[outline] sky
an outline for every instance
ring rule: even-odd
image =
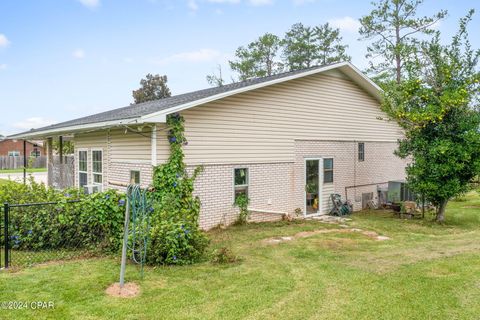
[[[225,78],[230,79],[233,75],[229,70],[228,63],[238,46],[247,44],[267,32],[281,36],[296,22],[312,26],[329,22],[340,29],[345,43],[349,45],[347,52],[352,58],[352,63],[361,69],[368,65],[365,57],[367,42],[358,40],[358,19],[372,10],[370,0],[0,0],[0,134],[7,135],[132,104],[132,90],[139,88],[139,81],[148,73],[167,75],[172,94],[179,94],[208,87],[205,77],[215,71],[220,63]],[[457,29],[459,19],[471,8],[475,8],[477,12],[470,26],[472,45],[480,49],[480,0],[425,0],[418,14],[429,15],[441,9],[447,9],[450,15],[437,26],[446,42]]]

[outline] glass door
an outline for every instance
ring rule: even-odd
[[[306,159],[305,162],[305,212],[307,215],[311,214],[315,214],[319,213],[320,209],[320,159]]]

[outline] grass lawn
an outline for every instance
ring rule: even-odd
[[[19,168],[21,169],[4,169],[0,170],[0,174],[18,173],[23,173],[23,168]],[[27,171],[27,173],[43,172],[47,172],[47,168],[28,168]]]
[[[127,280],[137,282],[142,287],[140,296],[131,300],[109,297],[103,292],[111,283],[118,281],[119,259],[102,258],[53,263],[12,272],[0,272],[0,301],[53,301],[56,308],[48,310],[1,310],[0,318],[21,319],[231,319],[479,319],[480,308],[480,196],[471,192],[464,201],[451,202],[447,211],[447,223],[441,226],[426,220],[400,220],[385,212],[361,212],[353,215],[348,227],[372,231],[392,238],[386,241],[378,241],[359,232],[339,232],[321,233],[276,244],[265,244],[265,239],[277,236],[293,236],[299,232],[340,227],[312,221],[288,223],[254,224],[209,232],[213,248],[227,245],[243,259],[238,263],[219,266],[206,262],[192,266],[146,268],[145,278],[141,281],[137,267],[130,265],[127,270]]]

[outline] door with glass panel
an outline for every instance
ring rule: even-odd
[[[321,207],[321,171],[322,163],[321,159],[305,159],[305,214],[308,215],[319,214]]]

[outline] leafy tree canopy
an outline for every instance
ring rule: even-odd
[[[332,28],[328,23],[314,27],[306,26],[300,23],[292,25],[290,30],[286,32],[284,39],[282,41],[284,62],[287,66],[289,70],[295,70],[307,68],[316,65],[321,65],[341,61],[350,61],[351,57],[346,54],[347,45],[342,44],[342,38],[340,35],[340,30]]]
[[[426,199],[437,206],[437,221],[443,221],[445,217],[445,208],[448,200],[468,190],[469,182],[480,173],[480,105],[479,101],[480,83],[480,75],[478,68],[479,50],[473,50],[468,39],[467,26],[473,14],[473,9],[465,18],[461,19],[459,31],[453,38],[451,44],[445,46],[440,43],[440,33],[436,32],[431,41],[423,41],[420,45],[420,52],[410,63],[406,64],[406,79],[399,84],[388,87],[385,93],[384,110],[402,126],[406,137],[400,141],[398,155],[403,158],[411,157],[413,161],[407,166],[407,178],[410,188],[424,195]]]
[[[442,19],[447,15],[447,11],[442,10],[430,16],[418,17],[417,10],[424,0],[381,0],[373,3],[375,8],[368,15],[364,16],[360,19],[361,27],[359,31],[362,39],[374,41],[367,47],[367,53],[366,57],[369,61],[370,67],[369,72],[374,76],[384,79],[395,79],[398,84],[401,81],[405,66],[413,57],[417,51],[416,47],[421,43],[416,36],[419,35],[431,35],[435,33],[434,26],[438,21]]]
[[[266,33],[245,47],[242,46],[237,49],[235,53],[235,60],[229,61],[231,69],[239,74],[239,79],[243,81],[247,79],[272,75],[282,71],[283,69],[283,65],[279,60],[279,52],[281,41],[279,37],[270,33]]]
[[[142,79],[140,82],[141,87],[138,89],[133,91],[132,94],[134,99],[134,103],[140,103],[148,101],[156,100],[172,96],[171,95],[171,92],[167,85],[167,75],[160,76],[159,74],[154,75],[150,74],[147,74],[145,79]]]

